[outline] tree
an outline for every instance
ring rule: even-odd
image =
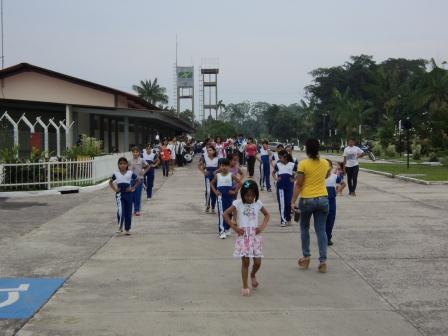
[[[180,113],[179,114],[179,118],[184,121],[192,125],[194,124],[195,120],[194,112],[188,109],[185,110]]]
[[[216,115],[216,119],[221,118],[221,116],[224,108],[225,110],[226,106],[223,102],[223,100],[219,100],[217,106],[217,111],[219,111],[217,117]]]
[[[419,109],[426,120],[427,130],[433,147],[442,149],[448,145],[448,71],[437,66],[434,60],[431,60],[432,70],[421,77],[416,92],[414,100],[416,108]],[[413,124],[419,125],[414,120]]]
[[[219,136],[223,138],[227,138],[237,134],[237,130],[235,128],[231,123],[213,119],[210,116],[207,120],[202,123],[197,129],[195,135],[196,139],[204,139],[211,136],[214,137]]]
[[[133,89],[139,97],[152,104],[155,105],[158,103],[167,104],[168,102],[168,97],[166,94],[166,90],[164,87],[160,87],[156,77],[152,83],[151,80],[141,80],[139,85],[133,85]]]

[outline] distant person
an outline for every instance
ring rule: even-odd
[[[171,141],[168,143],[168,147],[170,151],[170,170],[172,176],[174,174],[176,157],[176,150],[175,152],[176,146],[176,137],[173,137]]]
[[[235,145],[238,151],[239,158],[239,162],[240,166],[246,165],[245,164],[245,149],[246,141],[241,133],[236,140],[235,143]]]
[[[327,270],[327,252],[328,242],[326,232],[326,222],[329,209],[328,196],[325,181],[330,173],[330,167],[327,160],[320,158],[319,153],[319,141],[316,139],[308,139],[306,142],[306,153],[308,158],[300,161],[299,163],[292,201],[292,207],[299,210],[301,214],[300,219],[301,241],[303,257],[299,258],[298,263],[299,267],[303,269],[308,269],[310,262],[310,237],[309,233],[311,216],[313,216],[314,222],[314,227],[317,238],[319,253],[319,263],[318,271],[324,274]],[[297,208],[295,204],[300,194],[300,200]]]
[[[199,161],[198,168],[204,176],[205,184],[206,213],[209,213],[211,207],[211,213],[215,213],[216,200],[216,196],[211,190],[210,183],[214,176],[215,171],[218,169],[218,162],[219,160],[217,156],[216,149],[210,145],[207,149],[207,154]]]
[[[344,180],[345,175],[345,171],[343,162],[338,162],[338,164],[336,170],[336,176],[337,174],[340,178],[340,182],[337,185],[336,190],[336,194],[340,196],[342,196],[342,193],[346,186],[346,184]]]
[[[247,143],[245,146],[244,150],[246,155],[247,165],[248,174],[250,179],[252,179],[254,175],[255,165],[257,153],[257,148],[256,144],[254,144],[252,136],[247,139]]]
[[[222,141],[221,137],[217,136],[215,140],[215,147],[217,152],[217,156],[219,160],[220,160],[226,157],[226,153],[224,149],[224,144]]]
[[[240,167],[239,164],[239,158],[238,153],[234,152],[232,153],[230,153],[227,158],[229,159],[230,163],[230,167],[229,169],[231,173],[241,180],[243,180],[244,176],[244,172],[243,171]]]
[[[267,140],[262,141],[262,146],[259,150],[259,154],[258,159],[260,162],[260,185],[261,191],[263,191],[265,187],[269,193],[270,191],[271,193],[270,174],[270,170],[271,162],[270,164],[271,157],[271,153],[269,149],[269,145]]]
[[[130,234],[132,217],[133,194],[136,188],[141,181],[138,178],[129,168],[127,159],[124,156],[118,159],[118,171],[113,174],[109,181],[109,186],[115,191],[116,195],[117,212],[118,228],[117,233],[122,233],[124,228],[126,236]]]
[[[168,146],[168,140],[165,139],[161,147],[160,151],[162,168],[163,175],[164,177],[168,177],[169,175],[169,168],[171,157],[171,151]]]
[[[224,220],[229,223],[233,230],[238,234],[235,244],[234,256],[241,258],[242,265],[241,269],[242,281],[243,286],[240,293],[244,296],[250,296],[251,292],[248,283],[249,270],[250,262],[250,258],[253,258],[253,266],[250,275],[253,290],[259,286],[256,275],[261,266],[262,250],[262,245],[263,239],[261,234],[267,226],[270,216],[268,212],[263,205],[258,199],[259,195],[258,187],[255,181],[248,180],[243,183],[241,190],[241,199],[235,200],[232,204],[224,213]],[[259,211],[265,216],[260,226],[258,221]],[[238,217],[238,225],[236,220]]]
[[[280,226],[284,227],[291,224],[291,202],[293,193],[294,185],[294,172],[297,167],[294,162],[289,162],[292,160],[290,156],[285,149],[278,153],[279,160],[276,164],[273,172],[272,173],[273,178],[276,182],[277,194],[277,199],[279,208],[280,218]]]
[[[336,218],[336,204],[337,184],[341,182],[341,177],[336,174],[337,167],[333,172],[333,164],[331,160],[327,159],[330,166],[331,173],[326,180],[326,185],[328,196],[329,206],[329,210],[326,222],[326,231],[328,243],[328,247],[333,245],[332,237],[332,233]]]
[[[279,157],[278,153],[283,150],[285,149],[283,145],[282,144],[278,144],[275,151],[274,152],[272,156],[271,161],[272,168],[274,168],[276,163],[279,161]]]
[[[136,175],[140,182],[144,181],[142,180],[144,175],[150,167],[143,159],[140,155],[140,151],[139,147],[135,146],[132,149],[132,158],[129,163],[129,169]],[[134,215],[139,216],[141,215],[141,203],[142,187],[142,183],[138,183],[135,188],[133,203],[133,207]]]
[[[210,187],[217,198],[218,210],[218,234],[220,239],[226,239],[226,237],[230,235],[230,227],[228,222],[224,220],[223,214],[231,205],[238,191],[241,182],[237,177],[230,172],[230,161],[226,158],[221,158],[219,164],[219,173],[218,170],[210,183]]]
[[[295,162],[293,163],[298,164],[298,160],[294,157],[293,152],[293,145],[288,145],[284,148],[291,157],[291,159],[292,161],[290,162]]]
[[[343,155],[344,159],[343,163],[347,174],[347,182],[349,191],[349,195],[356,196],[357,181],[359,170],[359,163],[358,159],[365,155],[364,151],[359,148],[360,147],[355,146],[355,138],[350,138],[348,142],[348,146],[344,150]]]
[[[178,167],[182,167],[184,164],[185,145],[185,144],[181,138],[177,139],[176,139],[175,143],[176,163]]]
[[[158,157],[157,153],[152,147],[150,143],[149,143],[143,153],[143,158],[145,162],[149,165],[149,169],[146,172],[144,176],[144,186],[146,187],[147,201],[151,200],[154,182],[155,174],[155,168],[159,163],[160,161]]]

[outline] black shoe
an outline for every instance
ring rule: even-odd
[[[328,240],[328,246],[332,246],[333,244],[334,243],[330,240]]]
[[[272,190],[271,189],[267,189],[267,192],[272,192]]]

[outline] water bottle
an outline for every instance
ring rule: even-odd
[[[296,207],[294,207],[294,221],[298,223],[300,219],[300,212],[298,208]]]

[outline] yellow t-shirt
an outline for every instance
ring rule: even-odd
[[[300,160],[297,171],[304,175],[304,181],[300,195],[301,198],[311,198],[324,196],[328,195],[325,182],[327,173],[330,167],[328,161],[324,159],[305,159],[301,161]]]

